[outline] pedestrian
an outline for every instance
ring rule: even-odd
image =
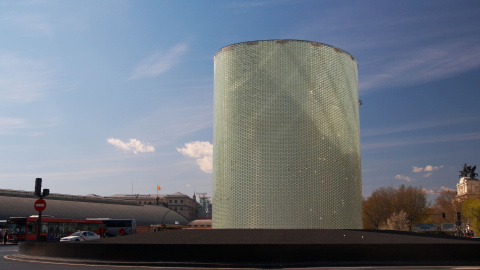
[[[3,244],[7,244],[7,241],[8,229],[6,229],[4,234],[3,235]],[[1,243],[1,238],[0,241]]]
[[[0,230],[0,235],[1,239],[0,237],[1,241],[0,242],[3,243],[3,241],[4,243],[3,238],[6,233],[5,229],[3,226]]]

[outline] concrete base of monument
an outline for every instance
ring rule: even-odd
[[[473,239],[389,231],[294,229],[219,229],[203,230],[185,229],[183,230],[154,232],[150,233],[74,243],[32,242],[21,242],[19,248],[19,254],[15,255],[16,259],[66,262],[77,262],[97,264],[161,266],[240,267],[298,267],[331,266],[430,265],[480,265],[480,241]]]

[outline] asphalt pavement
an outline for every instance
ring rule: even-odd
[[[12,245],[0,245],[0,270],[29,270],[33,269],[38,270],[90,270],[94,269],[105,270],[126,269],[139,270],[152,269],[175,270],[203,270],[208,268],[192,267],[152,267],[116,266],[83,264],[64,262],[66,263],[57,262],[53,263],[49,262],[43,262],[40,260],[31,261],[25,260],[12,259],[9,255],[14,255],[18,254],[18,245]],[[365,266],[363,267],[323,267],[301,268],[283,268],[290,270],[311,270],[315,269],[326,270],[352,269],[353,270],[404,270],[408,269],[431,270],[480,270],[480,266],[405,266],[399,267],[395,266],[391,267],[390,266],[372,267]],[[244,270],[255,269],[262,269],[260,268],[227,268],[230,270],[240,269]],[[216,268],[222,270],[226,268]]]

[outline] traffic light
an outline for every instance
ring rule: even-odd
[[[443,213],[442,211],[442,216],[445,220],[445,216],[446,216],[444,211]]]
[[[41,197],[41,192],[42,182],[42,178],[36,178],[35,183],[35,188],[34,195],[39,196],[37,197]]]
[[[460,221],[462,217],[461,216],[461,212],[457,212],[457,220]]]
[[[49,194],[49,189],[43,189],[43,197],[50,195]]]

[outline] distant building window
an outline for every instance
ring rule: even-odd
[[[183,210],[183,207],[180,207],[180,210]]]
[[[183,203],[183,200],[181,200],[181,203]]]
[[[175,203],[177,203],[177,200],[175,200]]]
[[[170,203],[172,203],[172,200],[169,200]]]

